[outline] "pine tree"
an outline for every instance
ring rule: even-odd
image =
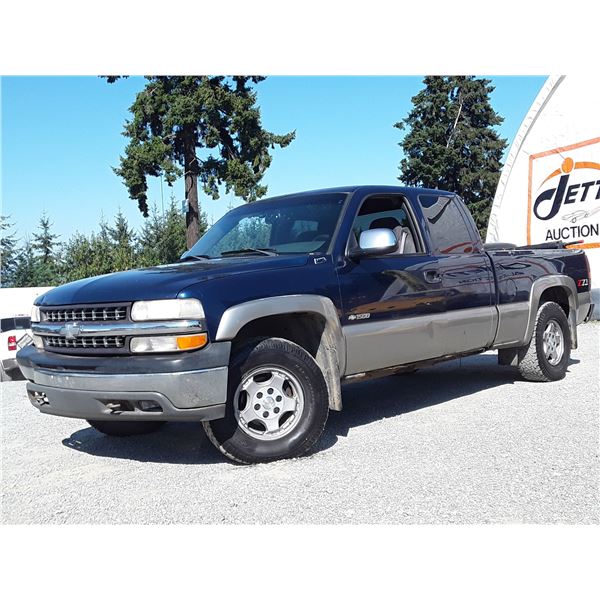
[[[286,147],[294,138],[294,132],[278,136],[262,128],[255,87],[264,77],[233,76],[148,76],[145,88],[139,93],[130,109],[132,120],[126,122],[124,134],[130,140],[115,172],[122,178],[132,199],[136,201],[143,215],[148,216],[147,176],[163,176],[168,185],[172,185],[178,177],[183,176],[188,210],[186,214],[186,240],[188,249],[199,239],[201,215],[198,197],[198,179],[201,182],[204,192],[214,199],[219,198],[219,186],[224,185],[227,193],[231,191],[248,202],[264,196],[268,188],[260,183],[272,160],[269,151],[277,146]],[[109,84],[119,77],[108,77]]]
[[[15,225],[9,222],[9,218],[4,216],[0,215],[0,287],[8,287],[12,286],[17,262],[17,240],[14,234],[8,231]]]
[[[88,236],[78,232],[72,235],[68,242],[64,246],[64,257],[62,275],[62,281],[66,282],[106,274],[118,270],[123,263],[129,264],[128,259],[122,260],[123,256],[127,257],[130,253],[127,244],[125,230],[132,234],[127,224],[123,224],[124,217],[115,217],[116,224],[114,230],[108,224],[103,216],[100,221],[100,230],[92,233]],[[132,266],[140,266],[137,261]],[[119,244],[114,238],[121,239]]]
[[[57,241],[59,236],[51,233],[52,223],[44,212],[39,220],[38,231],[34,236],[32,247],[36,252],[36,264],[35,285],[46,286],[52,286],[59,283],[60,261],[58,253],[60,246]]]
[[[413,107],[407,118],[394,125],[399,129],[409,128],[408,132],[400,143],[405,155],[400,164],[400,180],[406,184],[453,191],[459,194],[468,206],[483,237],[486,231],[492,202],[502,166],[501,161],[507,142],[501,138],[494,128],[503,122],[503,118],[496,113],[490,103],[490,95],[494,88],[488,79],[478,79],[472,76],[432,76],[424,78],[424,89],[412,98]]]
[[[15,269],[12,282],[15,287],[32,287],[40,285],[38,278],[38,260],[35,255],[33,250],[33,246],[28,237],[26,237],[22,246],[19,250],[17,255]]]
[[[156,206],[157,205],[153,205],[149,212],[148,216],[144,223],[139,236],[140,253],[139,258],[140,265],[147,267],[160,264],[160,242],[164,234],[164,216],[160,214]],[[183,241],[185,246],[185,226],[184,224]]]
[[[163,264],[169,264],[177,261],[186,249],[186,223],[185,218],[180,211],[173,195],[171,201],[165,213],[161,215],[155,204],[151,207],[149,215],[142,228],[139,238],[140,253],[139,260],[140,266],[151,266]],[[202,236],[207,228],[206,214],[201,213],[199,224],[199,232]]]
[[[185,218],[181,213],[172,196],[170,204],[164,216],[164,232],[159,244],[160,249],[159,264],[168,264],[177,261],[186,249],[186,223]],[[200,213],[198,227],[199,238],[203,235],[207,228],[207,221],[205,213]]]
[[[91,253],[92,258],[91,267],[93,274],[98,275],[109,273],[116,270],[114,266],[113,243],[111,236],[110,228],[106,219],[102,216],[99,223],[100,229],[98,233],[93,233],[90,239]]]
[[[62,277],[64,282],[95,276],[103,273],[97,272],[94,266],[94,250],[93,246],[94,234],[90,238],[78,232],[73,234],[64,247],[64,257]]]
[[[137,237],[133,230],[129,228],[128,221],[119,209],[115,219],[114,226],[107,229],[110,238],[112,247],[110,255],[111,257],[111,271],[123,271],[137,267]]]

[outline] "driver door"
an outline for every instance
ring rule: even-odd
[[[347,343],[347,363],[346,374],[360,373],[436,357],[443,353],[438,328],[442,326],[445,307],[443,285],[435,275],[438,260],[425,252],[424,244],[408,201],[400,195],[366,197],[355,218],[348,242],[349,249],[356,245],[363,231],[382,227],[393,231],[402,243],[396,251],[382,256],[363,257],[357,260],[349,259],[338,271],[343,311],[343,328]]]

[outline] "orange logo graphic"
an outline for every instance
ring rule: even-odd
[[[540,185],[538,189],[545,183],[552,178],[562,173],[567,174],[571,172],[575,169],[595,169],[600,170],[600,163],[585,161],[575,162],[571,157],[566,157],[563,162],[560,169],[556,169],[545,178]]]

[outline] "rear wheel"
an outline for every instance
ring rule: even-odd
[[[161,428],[166,423],[163,421],[119,421],[97,420],[88,420],[87,422],[96,430],[108,436],[124,437],[128,436],[146,434],[154,432]]]
[[[562,308],[554,302],[546,302],[539,308],[532,338],[519,365],[519,370],[524,378],[531,381],[555,381],[564,378],[570,357],[571,341],[569,326],[567,318]]]
[[[202,423],[211,442],[226,456],[234,461],[245,464],[271,461],[299,456],[307,452],[321,436],[328,416],[328,396],[326,383],[319,367],[313,358],[301,346],[280,338],[270,338],[255,341],[236,353],[231,363],[229,373],[228,398],[225,418]]]

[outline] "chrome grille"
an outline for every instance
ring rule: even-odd
[[[44,308],[40,308],[41,317],[43,322],[87,321],[85,322],[119,321],[127,319],[127,305],[109,305],[91,306],[73,306]]]
[[[92,350],[119,349],[124,348],[125,344],[125,336],[108,336],[86,337],[80,337],[73,339],[68,339],[63,336],[43,336],[44,346],[49,349],[88,349]]]

